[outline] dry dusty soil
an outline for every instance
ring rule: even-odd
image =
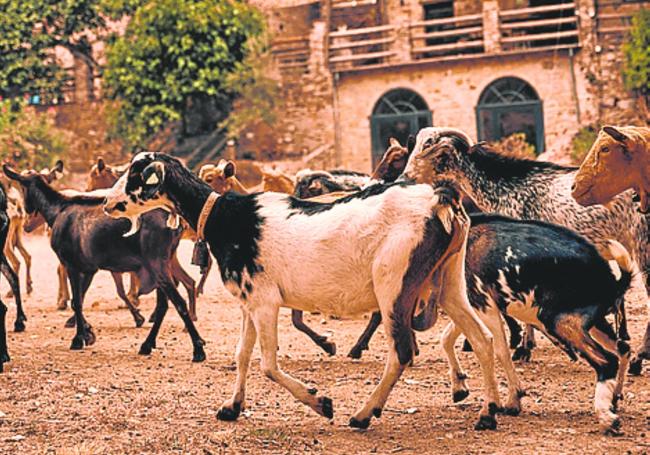
[[[431,331],[419,335],[420,356],[401,378],[390,397],[383,416],[363,432],[346,427],[350,415],[368,396],[382,373],[386,349],[381,328],[361,362],[344,357],[367,321],[340,321],[313,315],[306,320],[320,332],[328,332],[338,345],[339,354],[330,358],[291,326],[289,310],[281,313],[279,360],[284,369],[332,397],[336,416],[330,421],[318,416],[260,373],[258,348],[256,346],[248,383],[248,408],[236,423],[222,422],[214,418],[219,405],[230,395],[235,376],[233,357],[240,324],[240,308],[225,295],[215,271],[210,278],[207,294],[199,298],[199,330],[206,343],[207,362],[192,364],[190,340],[174,310],[170,308],[155,350],[150,357],[136,355],[150,324],[137,330],[128,311],[121,308],[108,273],[98,273],[85,299],[86,316],[98,335],[96,344],[82,351],[68,350],[74,332],[62,326],[70,313],[55,310],[57,262],[45,236],[28,237],[28,249],[33,253],[35,292],[24,299],[28,317],[27,332],[9,334],[11,361],[0,376],[0,454],[176,453],[546,453],[650,453],[650,364],[641,377],[628,377],[620,413],[624,435],[616,438],[600,435],[593,410],[594,372],[583,362],[572,363],[565,354],[543,339],[529,364],[516,365],[528,392],[520,417],[500,416],[497,431],[479,432],[472,430],[480,407],[481,389],[480,372],[472,352],[459,354],[470,375],[471,395],[461,404],[452,404],[447,366],[439,341],[444,318]],[[636,304],[628,306],[634,345],[639,341],[647,313],[637,291]],[[180,260],[195,277],[198,269],[190,264],[191,244],[183,242]],[[152,294],[141,299],[142,311],[149,315],[155,300]],[[3,299],[9,304],[8,327],[13,327],[14,309],[12,299]],[[505,397],[505,382],[499,369],[501,394]],[[2,293],[8,289],[3,279]]]

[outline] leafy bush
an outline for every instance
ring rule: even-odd
[[[625,83],[627,89],[636,91],[646,96],[650,95],[650,10],[646,9],[641,9],[632,17],[632,25],[629,36],[627,40],[622,47],[624,58],[623,74]]]
[[[572,162],[579,165],[584,159],[589,150],[596,140],[599,129],[597,126],[590,125],[586,127],[581,128],[572,139],[572,148],[570,155]]]
[[[18,169],[38,169],[51,166],[56,159],[66,154],[69,148],[69,140],[65,133],[55,127],[53,118],[48,113],[40,113],[35,110],[13,100],[0,101],[0,160],[12,162]]]

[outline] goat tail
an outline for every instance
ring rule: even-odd
[[[617,331],[617,338],[620,340],[629,340],[630,338],[627,329],[627,323],[624,302],[624,295],[630,286],[634,270],[634,264],[630,255],[626,248],[619,242],[609,238],[609,251],[612,257],[616,262],[621,272],[621,277],[617,280],[618,290],[616,304],[616,311],[615,316]]]

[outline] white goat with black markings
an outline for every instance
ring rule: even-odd
[[[262,369],[267,377],[285,387],[296,398],[328,419],[333,416],[332,401],[281,370],[277,364],[277,325],[280,306],[344,316],[357,316],[378,310],[382,313],[388,345],[387,363],[380,382],[366,403],[349,421],[351,427],[368,428],[372,415],[379,417],[390,392],[413,355],[414,344],[411,326],[414,309],[419,297],[436,291],[442,308],[469,338],[474,347],[483,372],[485,398],[476,429],[496,428],[495,414],[500,405],[494,374],[492,337],[471,308],[467,299],[463,266],[469,221],[459,202],[457,192],[447,186],[398,184],[378,185],[331,203],[304,201],[279,193],[241,195],[230,192],[220,196],[175,159],[162,154],[144,153],[134,157],[128,172],[116,185],[106,201],[105,211],[113,216],[135,216],[158,207],[180,213],[208,244],[219,265],[224,283],[241,305],[244,320],[237,350],[237,377],[233,396],[221,406],[217,418],[224,420],[236,420],[244,405],[246,377],[254,344],[259,336]],[[433,274],[444,286],[432,290]]]
[[[595,245],[604,258],[613,259],[609,253],[610,238],[619,241],[631,255],[635,271],[645,272],[650,265],[650,251],[647,247],[649,230],[647,220],[639,211],[639,204],[634,202],[632,192],[627,192],[616,196],[608,206],[599,205],[584,207],[577,203],[571,195],[571,188],[578,169],[551,163],[506,157],[491,150],[484,144],[473,145],[467,134],[457,129],[441,127],[432,127],[421,129],[403,175],[419,182],[431,182],[433,178],[451,178],[457,182],[482,210],[516,218],[546,221],[570,228],[583,236]],[[643,359],[650,358],[650,321],[648,321],[644,338],[635,358],[631,359],[629,373],[640,374]],[[442,139],[455,141],[457,147],[447,148],[447,153],[437,153],[434,158],[432,146]],[[646,291],[650,293],[650,280],[646,279]]]

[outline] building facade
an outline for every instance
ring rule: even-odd
[[[625,122],[636,100],[623,89],[621,70],[622,56],[620,46],[635,10],[648,7],[650,2],[593,0],[392,0],[256,1],[265,12],[272,35],[275,70],[283,89],[283,113],[274,131],[277,149],[288,154],[305,154],[327,165],[368,171],[384,151],[391,136],[405,142],[408,135],[428,125],[453,126],[465,130],[476,140],[497,140],[516,132],[524,133],[527,141],[548,159],[566,162],[572,138],[583,127],[601,122]],[[241,146],[254,152],[255,132],[249,132]]]

